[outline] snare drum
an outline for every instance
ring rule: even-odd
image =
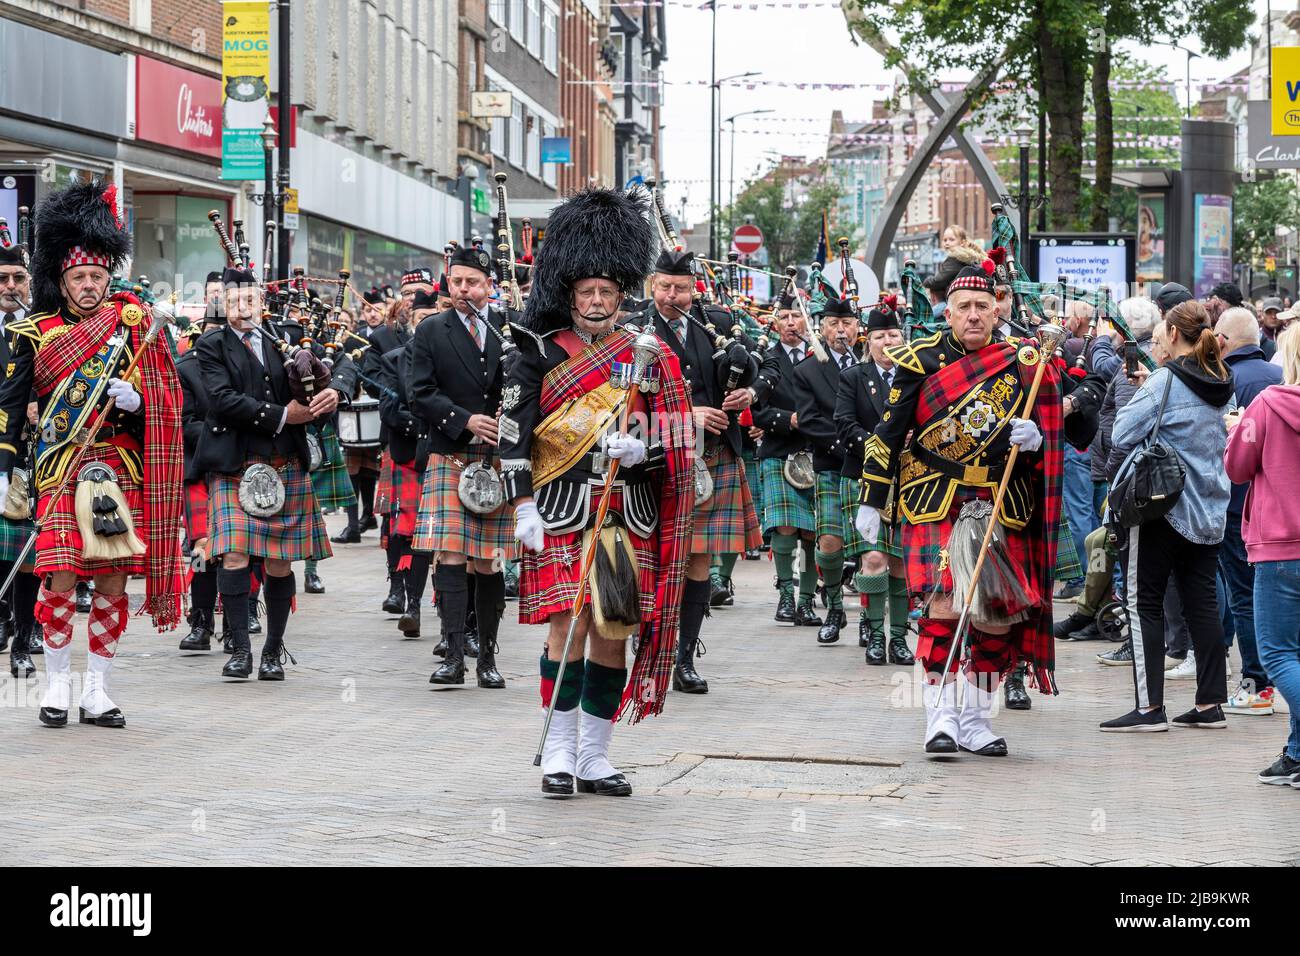
[[[340,443],[344,448],[357,449],[379,448],[381,444],[381,423],[378,400],[363,395],[351,403],[350,407],[338,409],[338,432]]]

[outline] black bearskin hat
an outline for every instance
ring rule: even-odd
[[[65,260],[71,251],[79,246],[90,259],[103,259],[110,274],[121,270],[130,252],[130,236],[118,214],[116,187],[97,179],[87,183],[75,184],[46,198],[37,208],[35,220],[35,244],[31,264],[34,312],[51,312],[61,310],[65,305],[59,287]]]
[[[640,287],[652,265],[658,242],[647,215],[649,196],[643,192],[634,195],[620,190],[584,189],[557,207],[548,220],[545,243],[538,251],[532,272],[532,285],[520,326],[539,334],[571,325],[570,287],[583,278],[605,277],[617,282],[623,291],[640,295]]]

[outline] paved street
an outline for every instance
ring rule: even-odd
[[[174,636],[152,637],[144,620],[133,617],[110,689],[129,720],[123,732],[74,725],[54,731],[36,723],[40,683],[20,693],[5,672],[0,685],[0,749],[7,801],[25,808],[24,840],[6,840],[0,859],[5,864],[567,864],[1299,864],[1295,827],[1300,791],[1256,784],[1254,776],[1282,747],[1286,718],[1231,718],[1227,731],[1116,736],[1097,733],[1096,723],[1131,706],[1130,674],[1095,664],[1096,643],[1063,646],[1058,674],[1063,696],[997,720],[1013,751],[1009,758],[934,763],[919,754],[923,715],[907,674],[896,668],[866,668],[854,638],[829,649],[815,646],[814,631],[774,625],[768,561],[739,563],[736,607],[717,611],[705,625],[707,697],[671,696],[665,715],[615,733],[611,756],[637,788],[631,800],[584,796],[557,802],[541,798],[532,757],[540,724],[536,674],[541,632],[513,623],[513,601],[500,644],[506,691],[434,690],[427,684],[437,619],[426,611],[424,638],[406,642],[377,607],[386,592],[378,548],[338,546],[339,555],[322,566],[327,595],[300,595],[288,642],[299,662],[284,684],[222,682],[220,653],[180,657]],[[1192,682],[1176,682],[1168,698],[1173,714],[1191,705]],[[78,617],[74,667],[85,653],[85,618]]]

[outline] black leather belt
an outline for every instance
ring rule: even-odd
[[[985,484],[999,478],[1006,459],[1004,458],[981,465],[965,464],[947,459],[918,444],[912,444],[909,449],[913,457],[933,470],[966,484],[974,485]]]

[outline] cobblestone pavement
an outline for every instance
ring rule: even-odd
[[[735,607],[717,610],[705,624],[707,696],[672,695],[663,716],[616,730],[611,756],[636,787],[633,798],[542,799],[532,758],[541,721],[536,672],[542,632],[514,623],[512,602],[501,639],[505,690],[430,688],[436,616],[426,609],[423,639],[402,641],[393,620],[377,610],[386,589],[374,533],[321,566],[328,594],[300,595],[288,642],[298,660],[284,684],[222,682],[220,653],[181,656],[174,635],[152,636],[144,619],[132,618],[110,689],[129,720],[122,732],[86,726],[44,729],[35,720],[43,679],[18,689],[5,671],[0,680],[0,750],[9,805],[25,807],[24,839],[0,847],[5,864],[562,864],[1300,864],[1295,828],[1300,792],[1254,781],[1285,741],[1285,717],[1230,718],[1227,731],[1104,736],[1095,724],[1132,706],[1129,671],[1096,665],[1097,642],[1060,647],[1058,699],[1035,698],[1033,711],[1001,714],[994,725],[1009,738],[1011,757],[933,762],[919,752],[924,718],[911,674],[900,668],[867,668],[853,634],[835,647],[817,647],[814,630],[775,625],[769,562],[740,562]],[[1170,712],[1191,706],[1191,682],[1170,682]],[[74,664],[80,670],[85,647],[84,616],[77,623]]]

